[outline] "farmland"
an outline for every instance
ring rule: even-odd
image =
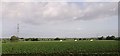
[[[57,41],[30,41],[16,42],[10,43],[12,42],[4,43],[2,45],[2,52],[3,56],[7,55],[5,56],[12,55],[10,56],[15,55],[30,55],[28,56],[32,55],[33,56],[33,55],[38,56],[36,55],[41,56],[46,56],[44,55],[48,56],[46,55],[51,56],[77,56],[88,55],[90,56],[90,54],[95,55],[102,55],[111,56],[109,55],[113,56],[117,56],[119,55],[118,52],[118,41],[112,40],[95,40],[92,42],[91,42],[87,40],[81,40],[79,41],[61,41],[63,42]]]

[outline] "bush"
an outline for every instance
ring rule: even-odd
[[[103,35],[102,37],[99,37],[98,40],[103,40],[104,39]]]
[[[82,40],[80,37],[79,40]]]
[[[24,40],[26,41],[39,41],[38,38],[28,38],[26,39]]]
[[[6,43],[6,40],[2,40],[2,43]]]
[[[106,40],[115,40],[115,36],[108,36],[107,35]]]
[[[11,37],[10,41],[13,42],[15,42],[19,41],[19,38],[15,36],[11,36]]]
[[[120,40],[120,37],[118,37],[118,40]]]
[[[29,39],[25,39],[25,41],[29,41]]]
[[[88,40],[85,38],[83,38],[83,40]]]
[[[53,40],[60,40],[60,38],[56,38]]]
[[[116,37],[118,38],[115,38],[115,40],[119,40],[120,42],[120,37]]]
[[[31,38],[31,41],[38,41],[38,38]]]

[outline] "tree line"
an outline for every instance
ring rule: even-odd
[[[20,38],[16,36],[11,36],[10,40],[11,42],[24,41],[47,41],[60,40],[66,40],[70,38],[58,38],[60,37],[52,38],[45,38],[47,39],[43,38],[42,39],[38,38]],[[99,40],[120,40],[120,37],[110,36],[106,36],[108,37],[100,36],[102,37],[92,38],[71,38],[69,39],[76,40],[88,40],[92,39]]]

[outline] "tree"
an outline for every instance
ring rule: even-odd
[[[25,41],[29,41],[29,39],[25,39]]]
[[[79,40],[82,40],[80,37]]]
[[[88,40],[85,38],[81,39],[84,40]]]
[[[99,37],[98,40],[103,40],[104,39],[103,35],[102,37]]]
[[[23,38],[18,38],[21,39],[25,39]]]
[[[108,36],[107,35],[106,40],[110,40],[110,36]]]
[[[115,40],[115,36],[108,36],[107,35],[106,40]]]
[[[120,42],[120,37],[116,37],[118,38],[115,38],[115,40],[119,40]]]
[[[74,40],[80,40],[78,38],[74,38]]]
[[[56,40],[60,40],[60,38],[56,37],[58,38],[53,39]]]
[[[120,40],[120,37],[118,37],[118,40]]]
[[[31,38],[31,41],[38,41],[38,38]]]
[[[11,40],[10,38],[11,42],[16,42],[20,39],[19,38],[15,36],[11,36]]]
[[[115,36],[111,36],[111,40],[114,40],[115,38]]]

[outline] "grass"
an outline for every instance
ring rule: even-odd
[[[115,55],[118,51],[118,41],[108,40],[110,41],[105,40],[97,41],[97,40],[92,42],[88,41],[75,41],[77,42],[73,41],[61,41],[63,42],[57,41],[48,41],[30,42],[31,41],[27,42],[23,42],[9,43],[3,43],[2,46],[3,44],[2,49],[2,53],[5,54],[75,54],[88,53],[92,53],[96,54],[97,52],[97,54],[101,53],[105,54],[103,53],[114,54],[115,52]]]

